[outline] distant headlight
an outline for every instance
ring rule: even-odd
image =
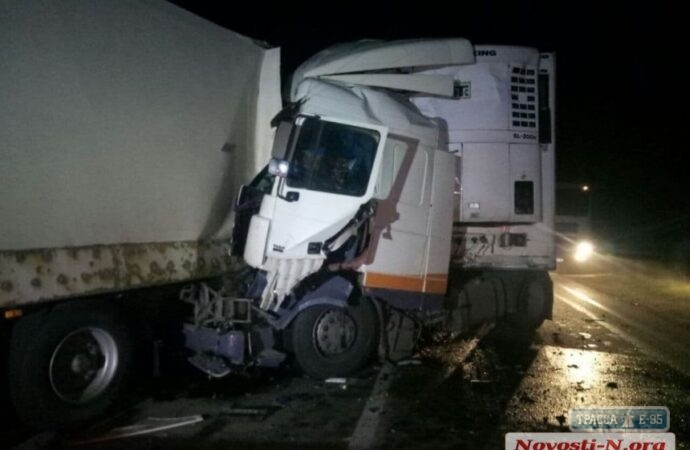
[[[575,248],[574,259],[579,262],[584,262],[588,260],[592,255],[594,251],[594,246],[590,243],[586,241],[582,241],[577,244]]]

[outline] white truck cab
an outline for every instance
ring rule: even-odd
[[[386,41],[365,41],[333,47],[314,56],[295,71],[290,92],[290,105],[275,118],[277,128],[271,164],[253,184],[264,186],[261,193],[250,187],[240,194],[235,238],[247,264],[254,269],[242,298],[260,319],[261,340],[269,344],[248,352],[267,362],[276,352],[291,354],[308,374],[319,377],[349,374],[363,365],[379,347],[380,354],[391,359],[410,352],[420,328],[435,323],[458,331],[509,316],[522,316],[534,327],[551,314],[552,296],[548,271],[556,266],[553,233],[554,201],[554,56],[523,47],[474,47],[465,39]],[[201,356],[209,351],[200,335],[208,336],[208,327],[241,336],[230,315],[207,315],[199,306],[194,327],[187,327],[188,346],[199,353],[193,363],[210,373],[224,373],[231,369]],[[234,301],[220,292],[215,303]]]

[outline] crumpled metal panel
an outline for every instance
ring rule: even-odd
[[[211,241],[207,242],[187,241],[159,243],[101,245],[74,247],[0,252],[0,307],[16,306],[64,298],[125,290],[134,288],[172,283],[218,275],[230,269],[233,260],[228,255],[229,241]]]

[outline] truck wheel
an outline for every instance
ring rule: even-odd
[[[36,428],[60,428],[75,425],[103,413],[123,389],[133,366],[131,339],[127,329],[110,308],[88,309],[82,307],[56,307],[51,311],[30,315],[20,320],[13,328],[9,364],[10,393],[19,418],[27,424]]]
[[[542,324],[546,317],[546,311],[550,310],[548,302],[551,301],[551,293],[552,285],[548,275],[542,273],[528,276],[525,280],[520,294],[518,300],[518,305],[517,320],[519,325],[529,332],[533,332]]]
[[[352,304],[345,308],[328,305],[316,305],[308,308],[299,314],[291,326],[290,330],[292,347],[298,365],[309,376],[320,379],[350,375],[363,367],[372,357],[377,347],[378,325],[377,311],[368,299],[360,299],[356,304]]]

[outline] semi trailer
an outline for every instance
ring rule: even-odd
[[[227,217],[240,185],[250,180],[270,156],[271,118],[280,109],[279,50],[235,33],[161,0],[93,1],[62,0],[54,2],[28,0],[0,5],[0,127],[0,295],[3,379],[8,379],[10,395],[21,419],[41,428],[70,423],[98,414],[111,404],[131,376],[134,359],[151,359],[144,331],[134,323],[147,321],[139,307],[149,303],[152,293],[141,289],[219,276],[233,266],[228,250],[232,226]]]

